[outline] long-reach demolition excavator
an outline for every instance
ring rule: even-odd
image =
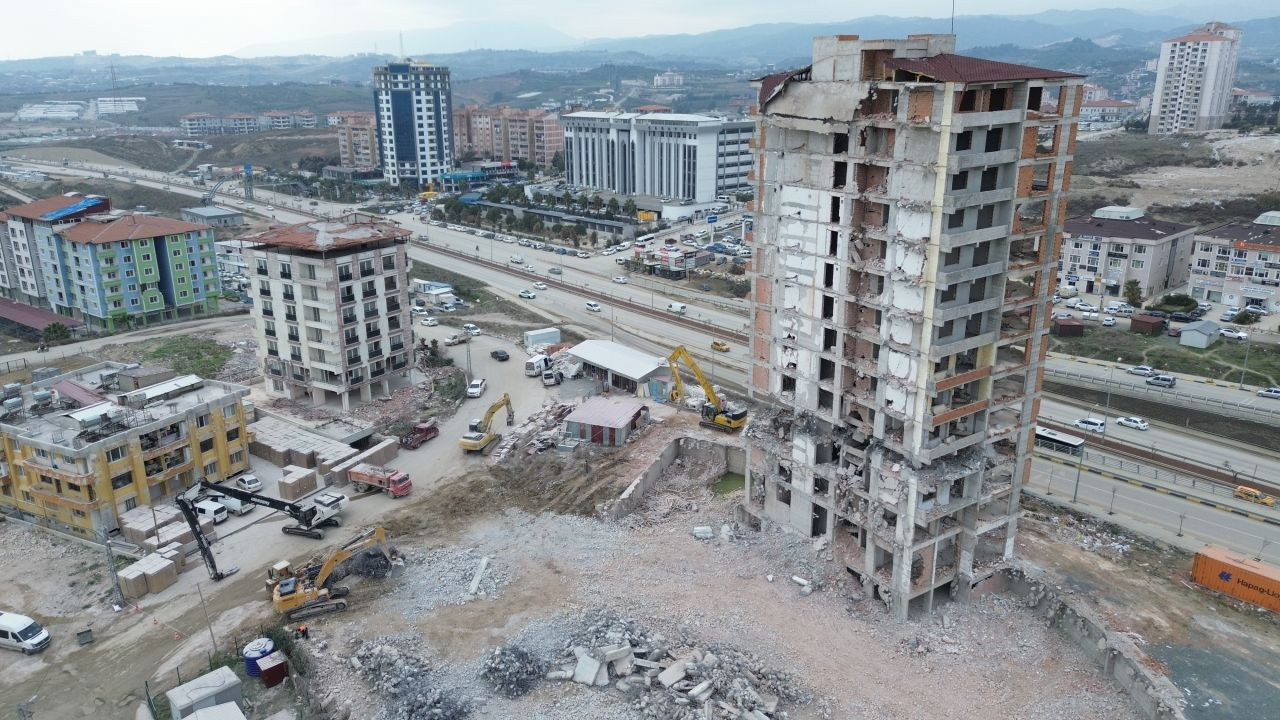
[[[183,493],[179,493],[175,498],[175,502],[188,525],[196,542],[200,553],[212,580],[218,581],[238,572],[239,568],[234,566],[219,569],[211,549],[207,538],[200,529],[198,517],[194,505],[194,497],[199,488],[194,488]]]
[[[682,345],[675,348],[667,359],[674,384],[670,399],[678,403],[685,395],[684,385],[679,371],[678,362],[682,361],[691,370],[705,394],[706,400],[701,409],[701,425],[728,433],[739,431],[747,423],[747,410],[730,407],[726,400],[718,396],[712,385],[706,378],[698,365],[686,348]]]
[[[286,525],[281,528],[283,533],[303,536],[315,539],[323,539],[323,527],[337,527],[341,525],[340,514],[349,501],[345,494],[329,491],[321,492],[312,499],[299,503],[291,502],[242,490],[230,485],[218,485],[202,479],[200,486],[212,492],[223,494],[243,501],[281,511],[296,521],[297,525]]]
[[[350,574],[356,574],[368,577],[387,578],[404,565],[403,557],[389,542],[384,528],[376,527],[365,531],[327,556],[322,562],[314,561],[296,570],[288,561],[278,562],[268,570],[267,587],[272,596],[273,607],[289,622],[346,609],[349,588],[333,584]]]

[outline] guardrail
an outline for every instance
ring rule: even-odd
[[[1266,408],[1164,388],[1116,382],[1066,370],[1059,370],[1046,367],[1044,371],[1046,380],[1060,379],[1069,380],[1074,384],[1099,389],[1120,395],[1142,399],[1163,404],[1186,406],[1205,406],[1216,409],[1223,413],[1244,419],[1273,423],[1280,421],[1280,409]]]
[[[730,330],[684,316],[650,307],[593,290],[589,287],[576,285],[551,277],[537,276],[536,279],[552,287],[593,299],[610,303],[637,313],[661,319],[666,322],[694,329],[711,335],[745,344],[749,341],[745,332]],[[512,276],[527,280],[531,276],[528,272],[514,269],[507,264],[489,260],[467,253],[427,242],[415,240],[411,243],[417,247],[499,271]]]

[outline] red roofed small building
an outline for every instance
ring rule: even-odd
[[[259,354],[266,378],[265,390],[272,395],[322,405],[335,396],[348,411],[353,400],[369,401],[375,394],[388,395],[413,360],[406,245],[411,232],[393,223],[354,214],[340,218],[275,227],[246,237],[243,254],[253,279],[253,311]]]
[[[1236,75],[1242,35],[1241,30],[1225,23],[1211,22],[1188,34],[1165,41],[1161,46],[1148,131],[1152,134],[1170,134],[1191,131],[1202,131],[1220,128],[1228,117]]]

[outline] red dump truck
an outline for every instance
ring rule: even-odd
[[[372,489],[379,489],[396,498],[407,496],[412,488],[412,482],[407,474],[402,471],[395,470],[366,463],[362,463],[348,470],[348,478],[352,482],[356,492],[362,493]]]
[[[439,434],[439,429],[435,421],[431,421],[417,424],[414,428],[400,438],[399,443],[401,447],[410,450],[417,449],[425,442],[438,436]]]

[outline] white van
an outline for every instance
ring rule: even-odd
[[[687,310],[687,305],[683,303],[677,303],[673,302],[668,304],[667,311],[682,315],[686,314]]]
[[[221,495],[211,498],[228,512],[237,515],[242,515],[251,511],[255,506],[254,504],[242,501],[236,498],[224,495]]]
[[[1063,285],[1057,291],[1058,295],[1063,298],[1070,298],[1078,296],[1078,290],[1076,286],[1072,285]]]
[[[199,516],[211,518],[215,524],[226,520],[228,516],[227,508],[220,503],[212,500],[202,500],[194,504],[196,511]]]
[[[551,367],[551,359],[544,354],[537,354],[527,359],[525,363],[524,372],[527,377],[539,377],[545,371]]]
[[[0,648],[17,650],[29,655],[43,650],[50,644],[51,638],[50,633],[38,623],[26,616],[10,612],[0,611]]]

